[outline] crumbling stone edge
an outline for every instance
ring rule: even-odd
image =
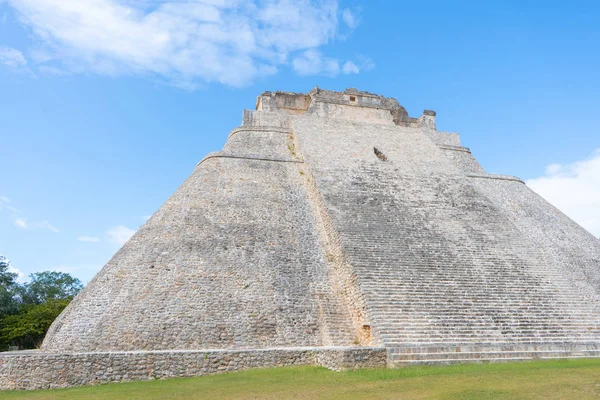
[[[258,368],[307,365],[321,366],[334,370],[341,370],[361,368],[379,368],[387,366],[388,354],[384,347],[297,347],[287,348],[229,350],[185,350],[73,353],[16,352],[0,354],[0,390],[19,389],[30,390],[39,389],[62,388],[85,385],[95,385],[115,382],[134,381],[199,376]]]

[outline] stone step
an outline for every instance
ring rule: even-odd
[[[536,335],[545,336],[549,334],[557,334],[561,336],[576,334],[585,336],[596,335],[599,333],[599,329],[571,329],[556,327],[548,327],[544,329],[536,327],[527,328],[523,327],[520,329],[514,328],[506,328],[490,326],[475,327],[471,328],[467,327],[456,327],[452,328],[440,327],[435,327],[408,329],[399,329],[402,327],[387,326],[381,327],[376,325],[376,331],[380,337],[385,337],[397,335],[407,336],[408,335],[416,335],[420,334],[425,335],[429,334],[434,335],[463,334],[489,334],[520,335],[536,332]]]
[[[452,326],[436,325],[428,325],[412,326],[402,325],[394,326],[390,325],[384,326],[376,325],[379,336],[384,336],[388,334],[392,335],[400,333],[404,334],[425,333],[429,332],[436,333],[444,333],[457,334],[471,332],[479,333],[486,332],[497,332],[501,331],[514,333],[528,331],[533,331],[543,333],[555,332],[560,333],[584,332],[592,334],[600,334],[600,327],[576,326],[551,326],[541,325],[513,326],[485,324],[479,325],[456,325]]]
[[[483,308],[466,308],[459,310],[449,310],[433,307],[417,309],[416,307],[407,308],[373,309],[369,307],[371,318],[373,320],[384,321],[388,319],[411,320],[423,320],[427,321],[435,318],[437,320],[469,318],[474,320],[484,318],[492,318],[492,320],[502,320],[545,319],[550,318],[562,321],[567,321],[571,320],[575,321],[586,320],[599,321],[600,313],[585,312],[581,310],[567,310],[539,309],[525,310],[517,308],[501,310],[493,307]]]
[[[489,287],[493,287],[506,288],[513,287],[517,288],[521,285],[533,283],[536,290],[550,290],[557,287],[561,287],[574,289],[572,282],[555,277],[549,276],[544,279],[536,279],[531,281],[519,279],[515,276],[513,281],[505,280],[512,278],[507,275],[506,279],[500,278],[496,279],[489,278],[481,279],[476,279],[466,276],[462,276],[456,272],[449,273],[448,275],[442,275],[426,271],[422,271],[418,274],[412,277],[408,271],[398,271],[394,274],[381,274],[366,276],[360,274],[360,281],[361,285],[375,285],[381,282],[391,282],[417,287],[433,286],[448,287],[460,287],[464,285],[477,284]]]
[[[467,295],[472,296],[488,294],[494,296],[498,296],[514,294],[525,294],[528,296],[555,294],[568,295],[580,298],[586,298],[579,293],[568,288],[553,288],[545,290],[523,290],[522,288],[504,287],[495,286],[487,288],[477,284],[456,286],[446,285],[431,286],[397,285],[384,280],[373,285],[367,285],[361,284],[362,290],[373,290],[374,295],[378,293],[385,294],[393,294],[402,295],[403,293],[418,294],[433,294],[437,291],[444,291],[444,293],[455,293],[459,295]]]
[[[598,318],[555,318],[554,320],[532,315],[521,315],[510,317],[500,317],[492,319],[481,319],[479,315],[475,315],[470,320],[468,315],[454,317],[442,314],[438,317],[429,319],[421,317],[412,317],[409,315],[396,315],[378,316],[371,318],[371,321],[379,327],[386,325],[395,326],[428,326],[437,325],[449,327],[456,326],[474,326],[487,325],[491,326],[522,327],[529,325],[540,325],[550,327],[554,326],[559,327],[567,325],[580,326],[584,326],[592,328],[600,327]]]
[[[591,309],[598,309],[597,305],[591,303],[587,304],[579,302],[556,302],[552,305],[539,303],[534,305],[530,302],[525,302],[521,299],[513,303],[509,303],[507,298],[500,301],[489,300],[487,301],[483,300],[465,299],[463,303],[457,301],[449,302],[431,297],[432,298],[412,298],[408,300],[401,300],[391,299],[387,302],[376,302],[370,299],[366,302],[370,309],[389,309],[396,310],[397,308],[412,309],[418,311],[424,307],[433,306],[438,307],[442,306],[448,309],[453,310],[461,311],[462,308],[469,307],[487,308],[492,309],[504,308],[509,306],[513,308],[516,306],[520,307],[524,310],[554,310],[558,307],[564,308],[575,311],[582,308]]]
[[[505,336],[497,337],[480,335],[476,336],[445,336],[441,337],[431,336],[411,337],[379,338],[386,347],[402,346],[407,345],[422,345],[430,343],[434,343],[438,345],[447,345],[455,342],[476,344],[482,341],[490,343],[502,343],[509,341],[517,344],[528,343],[537,343],[541,341],[561,341],[566,342],[574,340],[585,341],[600,341],[600,336],[580,336],[576,335],[564,336],[541,336],[529,337],[525,336],[519,337]]]
[[[528,357],[516,357],[494,358],[482,358],[460,359],[439,359],[417,360],[390,361],[390,367],[399,367],[411,365],[448,365],[462,363],[502,363],[527,361],[536,360],[552,360],[569,358],[570,359],[595,358],[600,358],[600,355],[584,356],[567,356],[561,357],[547,356]]]
[[[459,336],[463,336],[467,337],[480,335],[496,337],[546,337],[550,336],[563,337],[575,336],[596,337],[599,335],[599,331],[577,330],[561,330],[559,329],[543,331],[532,329],[518,331],[514,330],[512,331],[496,329],[465,330],[459,331],[434,330],[406,331],[390,328],[376,328],[377,336],[381,338],[392,338],[396,337],[400,338],[411,337],[429,337],[433,338],[438,337]]]
[[[483,337],[482,336],[469,338],[461,337],[455,337],[439,338],[442,340],[437,340],[434,338],[422,338],[418,339],[412,338],[406,338],[406,340],[382,340],[386,347],[411,346],[423,346],[427,345],[444,346],[450,346],[454,343],[461,344],[465,344],[467,343],[473,345],[480,343],[483,341],[487,343],[496,343],[500,344],[504,343],[508,340],[515,344],[534,344],[543,341],[552,342],[550,341],[567,342],[578,339],[581,341],[600,341],[600,337],[581,337],[579,338],[570,336],[568,337],[533,337],[511,338],[503,337],[496,339],[489,337]]]
[[[474,297],[479,296],[489,296],[493,298],[505,296],[520,296],[525,294],[528,299],[537,296],[544,297],[548,295],[560,294],[561,296],[572,297],[580,299],[587,298],[574,290],[555,288],[544,290],[526,290],[507,287],[502,288],[497,286],[486,288],[476,284],[470,285],[461,285],[460,287],[444,286],[422,286],[400,285],[395,285],[387,281],[383,281],[376,285],[362,285],[360,286],[363,291],[367,290],[376,297],[378,296],[394,295],[398,297],[405,295],[419,295],[429,296],[439,294],[437,291],[442,291],[445,293],[453,293],[462,296]],[[557,297],[553,297],[552,300],[557,300]]]
[[[389,361],[394,365],[430,363],[474,362],[504,360],[519,360],[600,357],[600,341],[538,341],[529,343],[517,343],[510,341],[486,343],[467,343],[461,342],[441,344],[427,344],[388,346]]]
[[[484,352],[513,352],[536,351],[600,351],[600,342],[546,342],[516,343],[506,342],[488,343],[453,343],[445,345],[425,344],[412,345],[389,347],[387,349],[389,354],[411,354],[434,353],[461,353]]]
[[[396,362],[419,360],[425,361],[433,359],[436,360],[460,360],[483,359],[512,358],[527,358],[534,359],[542,356],[558,358],[568,358],[573,356],[578,357],[600,357],[600,350],[577,351],[573,352],[567,351],[560,351],[532,351],[510,352],[499,351],[495,352],[465,352],[443,353],[430,353],[408,354],[394,354],[390,356],[391,361]]]
[[[558,269],[547,269],[545,265],[536,262],[505,264],[498,265],[491,262],[474,267],[473,262],[486,262],[481,258],[457,260],[453,263],[437,264],[433,258],[431,263],[416,259],[403,258],[401,254],[395,253],[385,260],[369,259],[363,258],[360,263],[355,263],[357,271],[364,272],[364,276],[377,276],[383,274],[395,275],[399,272],[403,272],[406,278],[417,277],[419,272],[426,271],[436,276],[467,277],[474,280],[493,279],[499,279],[500,272],[524,280],[531,280],[546,281],[548,277],[555,277],[562,281],[566,281],[565,276],[560,274]]]
[[[491,303],[467,304],[445,304],[441,300],[439,303],[425,302],[420,303],[406,302],[403,304],[392,304],[376,306],[372,306],[370,302],[366,302],[369,309],[380,313],[391,312],[396,313],[399,311],[426,314],[430,309],[440,311],[440,308],[444,309],[446,313],[451,314],[453,313],[460,314],[472,312],[471,310],[487,310],[492,311],[496,310],[496,314],[512,312],[516,311],[523,312],[532,311],[537,313],[542,312],[549,314],[563,315],[567,312],[573,313],[577,312],[585,315],[589,315],[589,309],[596,310],[596,307],[586,307],[581,305],[587,309],[568,307],[568,305],[542,306],[532,307],[531,305],[513,304],[508,303],[498,304]],[[600,314],[599,310],[596,314]]]

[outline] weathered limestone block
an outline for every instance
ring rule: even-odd
[[[290,348],[243,350],[208,350],[113,352],[99,353],[45,353],[37,352],[20,355],[21,352],[0,354],[0,389],[24,389],[28,390],[60,388],[83,385],[96,385],[117,382],[162,379],[178,377],[190,377],[245,370],[255,368],[307,365],[323,366],[334,370],[385,367],[387,362],[387,352],[385,348],[363,347],[308,347],[304,348]]]

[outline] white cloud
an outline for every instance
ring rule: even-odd
[[[99,238],[86,236],[79,236],[78,235],[77,240],[83,242],[88,242],[92,243],[99,242],[100,240]]]
[[[167,0],[160,1],[138,0],[100,0],[76,1],[54,0],[7,0],[20,14],[20,19],[44,45],[44,50],[37,53],[47,53],[44,58],[58,60],[69,70],[75,72],[91,71],[107,75],[140,74],[161,77],[178,86],[193,86],[200,82],[218,82],[235,86],[247,84],[254,78],[275,73],[280,66],[287,64],[290,54],[319,47],[332,41],[337,35],[339,13],[349,27],[356,23],[356,17],[348,10],[339,11],[337,0],[271,0],[267,1],[215,0],[193,1]],[[323,69],[326,74],[336,73],[337,62],[325,59]]]
[[[358,74],[360,71],[359,67],[354,63],[350,61],[348,61],[343,65],[342,70],[342,72],[345,74]]]
[[[544,176],[526,181],[527,185],[578,223],[596,236],[600,236],[600,148],[588,159],[565,165],[557,164],[548,165]]]
[[[28,224],[27,221],[21,218],[16,218],[14,221],[15,226],[16,226],[22,229],[26,229],[28,228]]]
[[[45,65],[42,65],[38,67],[38,69],[42,74],[58,76],[67,74],[67,72],[59,68]]]
[[[368,71],[374,68],[375,68],[375,64],[370,58],[362,56],[358,56],[359,64],[359,69],[362,71]]]
[[[26,59],[20,51],[13,48],[8,47],[4,46],[0,46],[0,63],[12,68],[17,68],[25,66],[27,63]]]
[[[18,281],[16,282],[23,283],[26,281],[26,275],[21,271],[17,268],[16,268],[11,265],[7,268],[8,273],[9,272],[18,274],[16,279]]]
[[[345,24],[350,28],[355,28],[358,24],[358,20],[354,14],[348,9],[344,9],[342,12],[342,18]]]
[[[22,229],[47,229],[58,234],[61,230],[59,229],[48,222],[47,220],[41,221],[28,222],[25,218],[14,218],[14,225]]]
[[[346,74],[356,74],[360,72],[360,67],[352,61],[346,61],[340,69],[340,63],[337,59],[325,57],[321,52],[315,49],[310,49],[305,51],[299,56],[292,60],[292,64],[294,71],[300,75],[325,75],[335,77],[341,73]]]
[[[18,269],[12,266],[11,262],[4,256],[0,253],[0,261],[4,267],[8,264],[8,266],[7,271],[13,273],[17,274],[17,276],[16,280],[19,282],[23,283],[23,282],[25,278],[25,274]]]
[[[119,225],[108,230],[107,234],[112,242],[117,244],[121,246],[127,242],[136,231],[127,227],[123,225]]]
[[[6,196],[0,196],[0,210],[5,209],[9,210],[10,211],[14,214],[19,213],[19,210],[14,207],[11,205],[12,201]]]
[[[293,69],[300,75],[315,75],[322,74],[332,76],[337,76],[340,71],[339,62],[334,59],[325,57],[317,50],[312,49],[303,52],[301,56],[295,58],[292,62]]]
[[[52,225],[47,221],[45,220],[46,221],[42,221],[35,224],[35,227],[43,228],[51,230],[52,232],[59,233],[60,231],[61,230]]]

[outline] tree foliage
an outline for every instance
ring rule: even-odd
[[[58,300],[72,298],[81,290],[83,286],[79,280],[71,276],[67,273],[51,271],[39,272],[30,274],[30,281],[22,286],[22,301],[26,304],[41,304],[53,300]]]
[[[7,315],[11,315],[19,311],[19,305],[17,298],[17,293],[20,289],[16,280],[17,278],[17,274],[9,271],[10,263],[4,256],[0,255],[0,316]]]
[[[51,324],[83,286],[79,280],[66,273],[51,271],[33,273],[29,276],[30,282],[21,285],[17,281],[17,274],[10,271],[10,263],[6,258],[0,255],[0,351],[6,350],[11,346],[16,346],[22,349],[35,348],[39,346]]]
[[[0,336],[5,344],[13,346],[17,346],[22,349],[30,349],[39,347],[47,331],[52,323],[69,303],[72,299],[52,299],[39,304],[30,304],[24,305],[18,314],[5,316],[2,321],[0,331]]]

